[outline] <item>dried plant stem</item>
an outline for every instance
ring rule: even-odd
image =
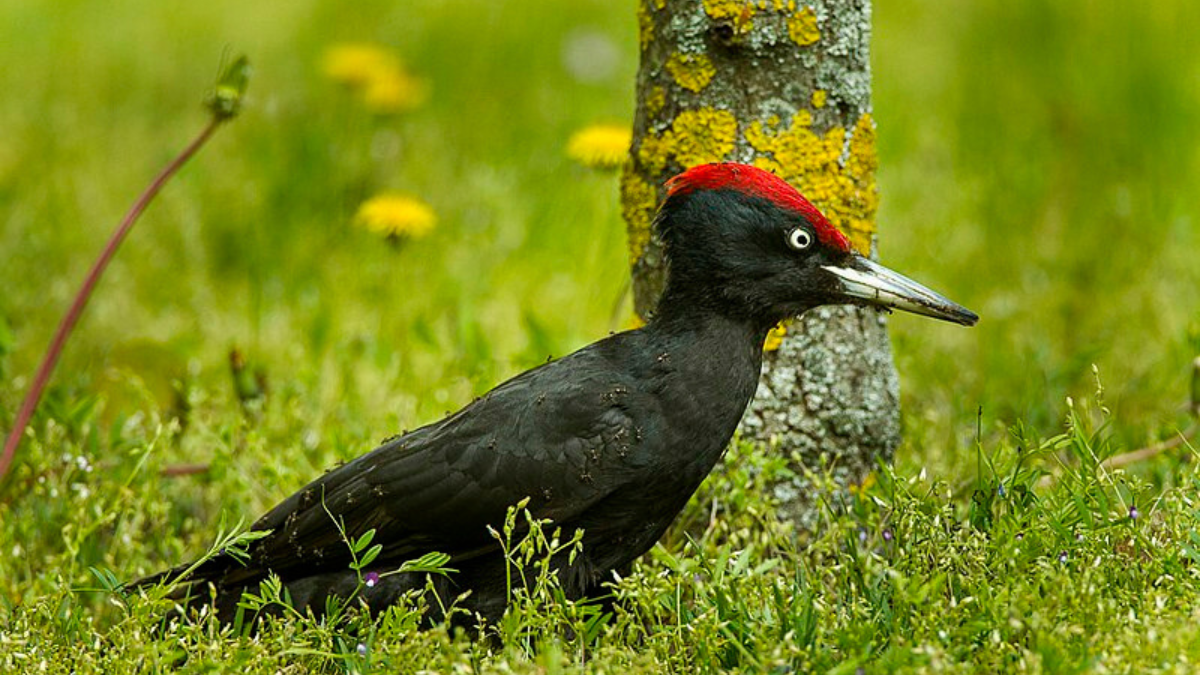
[[[1166,440],[1108,458],[1099,464],[1103,470],[1119,469],[1140,462],[1148,460],[1165,451],[1179,447],[1190,441],[1200,429],[1200,423],[1196,423]],[[1054,484],[1059,477],[1055,474],[1045,474],[1037,483],[1038,488],[1047,488]]]
[[[1187,430],[1180,432],[1170,439],[1135,450],[1111,457],[1101,463],[1105,469],[1118,469],[1142,461],[1147,460],[1164,451],[1181,446],[1195,435],[1200,425],[1193,425]]]
[[[0,457],[0,480],[7,474],[26,428],[56,365],[66,341],[80,317],[97,283],[126,236],[142,213],[169,180],[209,139],[226,118],[219,115],[213,115],[209,122],[194,140],[160,172],[132,206],[92,267],[57,330],[33,380],[6,440],[3,453]]]
[[[193,463],[189,464],[179,464],[166,466],[159,471],[160,475],[167,477],[174,477],[187,476],[205,473],[209,471],[211,467],[208,463]]]

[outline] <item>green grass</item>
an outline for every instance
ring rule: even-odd
[[[385,435],[435,419],[518,371],[587,343],[624,323],[625,243],[613,176],[574,167],[562,152],[569,134],[586,123],[630,120],[637,40],[632,2],[538,2],[178,3],[9,1],[0,6],[0,130],[0,420],[11,420],[49,336],[91,261],[135,194],[205,121],[199,102],[226,45],[255,64],[247,109],[164,192],[125,244],[78,328],[11,474],[0,487],[0,671],[164,671],[187,653],[184,669],[255,672],[546,671],[947,672],[1187,672],[1200,655],[1200,516],[1193,451],[1188,447],[1110,474],[1097,460],[1171,436],[1188,425],[1189,362],[1200,350],[1200,247],[1193,122],[1200,113],[1200,73],[1192,35],[1200,6],[1180,0],[1144,7],[1079,1],[876,2],[874,69],[880,160],[882,259],[981,313],[983,321],[971,331],[898,315],[890,324],[903,386],[905,445],[867,493],[822,511],[823,528],[803,537],[774,520],[770,478],[786,471],[786,448],[735,447],[666,539],[620,585],[620,611],[602,622],[591,608],[558,603],[552,582],[517,602],[501,627],[502,648],[413,627],[413,614],[399,609],[373,625],[348,608],[340,627],[300,619],[271,626],[256,640],[219,635],[210,623],[154,635],[160,601],[107,594],[104,579],[130,579],[205,552],[223,523],[251,520],[330,465],[363,452]],[[321,50],[338,41],[385,42],[433,86],[428,105],[395,119],[374,119],[319,73]],[[360,201],[388,188],[425,198],[441,217],[434,234],[396,250],[350,222]],[[608,37],[619,58],[599,81],[578,81],[562,63],[564,43],[590,32]],[[227,355],[234,347],[266,375],[270,397],[246,410],[232,391]],[[163,466],[208,462],[205,475],[163,478]]]

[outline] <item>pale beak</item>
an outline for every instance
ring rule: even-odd
[[[840,285],[840,294],[855,304],[866,304],[901,310],[969,326],[975,325],[979,318],[976,314],[928,288],[890,269],[857,254],[851,254],[844,264],[823,266],[824,270],[836,277],[835,286]]]

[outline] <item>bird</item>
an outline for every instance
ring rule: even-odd
[[[234,622],[241,595],[275,576],[297,610],[321,615],[329,597],[357,597],[376,615],[409,591],[433,588],[441,600],[428,603],[427,622],[444,621],[441,607],[456,599],[467,621],[495,623],[505,612],[510,594],[505,553],[495,534],[518,502],[534,517],[568,533],[582,530],[581,551],[557,553],[551,563],[566,598],[577,600],[604,596],[606,583],[630,572],[634,561],[656,544],[724,453],[757,387],[767,332],[781,321],[822,305],[845,304],[902,310],[971,327],[980,317],[934,291],[856,252],[847,237],[791,185],[768,171],[735,162],[698,165],[670,178],[653,224],[666,256],[667,277],[656,309],[643,327],[614,334],[507,380],[446,418],[392,438],[373,450],[332,469],[278,504],[250,527],[259,537],[240,555],[225,551],[195,564],[185,564],[130,584],[132,589],[169,581],[185,611],[208,604],[221,622]],[[394,573],[403,563],[433,552],[448,556],[448,574]],[[367,570],[355,570],[349,545],[371,531],[380,551]]]

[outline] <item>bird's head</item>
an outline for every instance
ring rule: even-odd
[[[848,239],[793,187],[769,172],[747,165],[723,163],[697,166],[668,181],[668,193],[655,222],[665,248],[669,273],[661,310],[669,303],[702,304],[727,314],[740,315],[768,325],[824,304],[855,304],[902,310],[970,326],[976,323],[979,316],[922,285],[855,252]]]

